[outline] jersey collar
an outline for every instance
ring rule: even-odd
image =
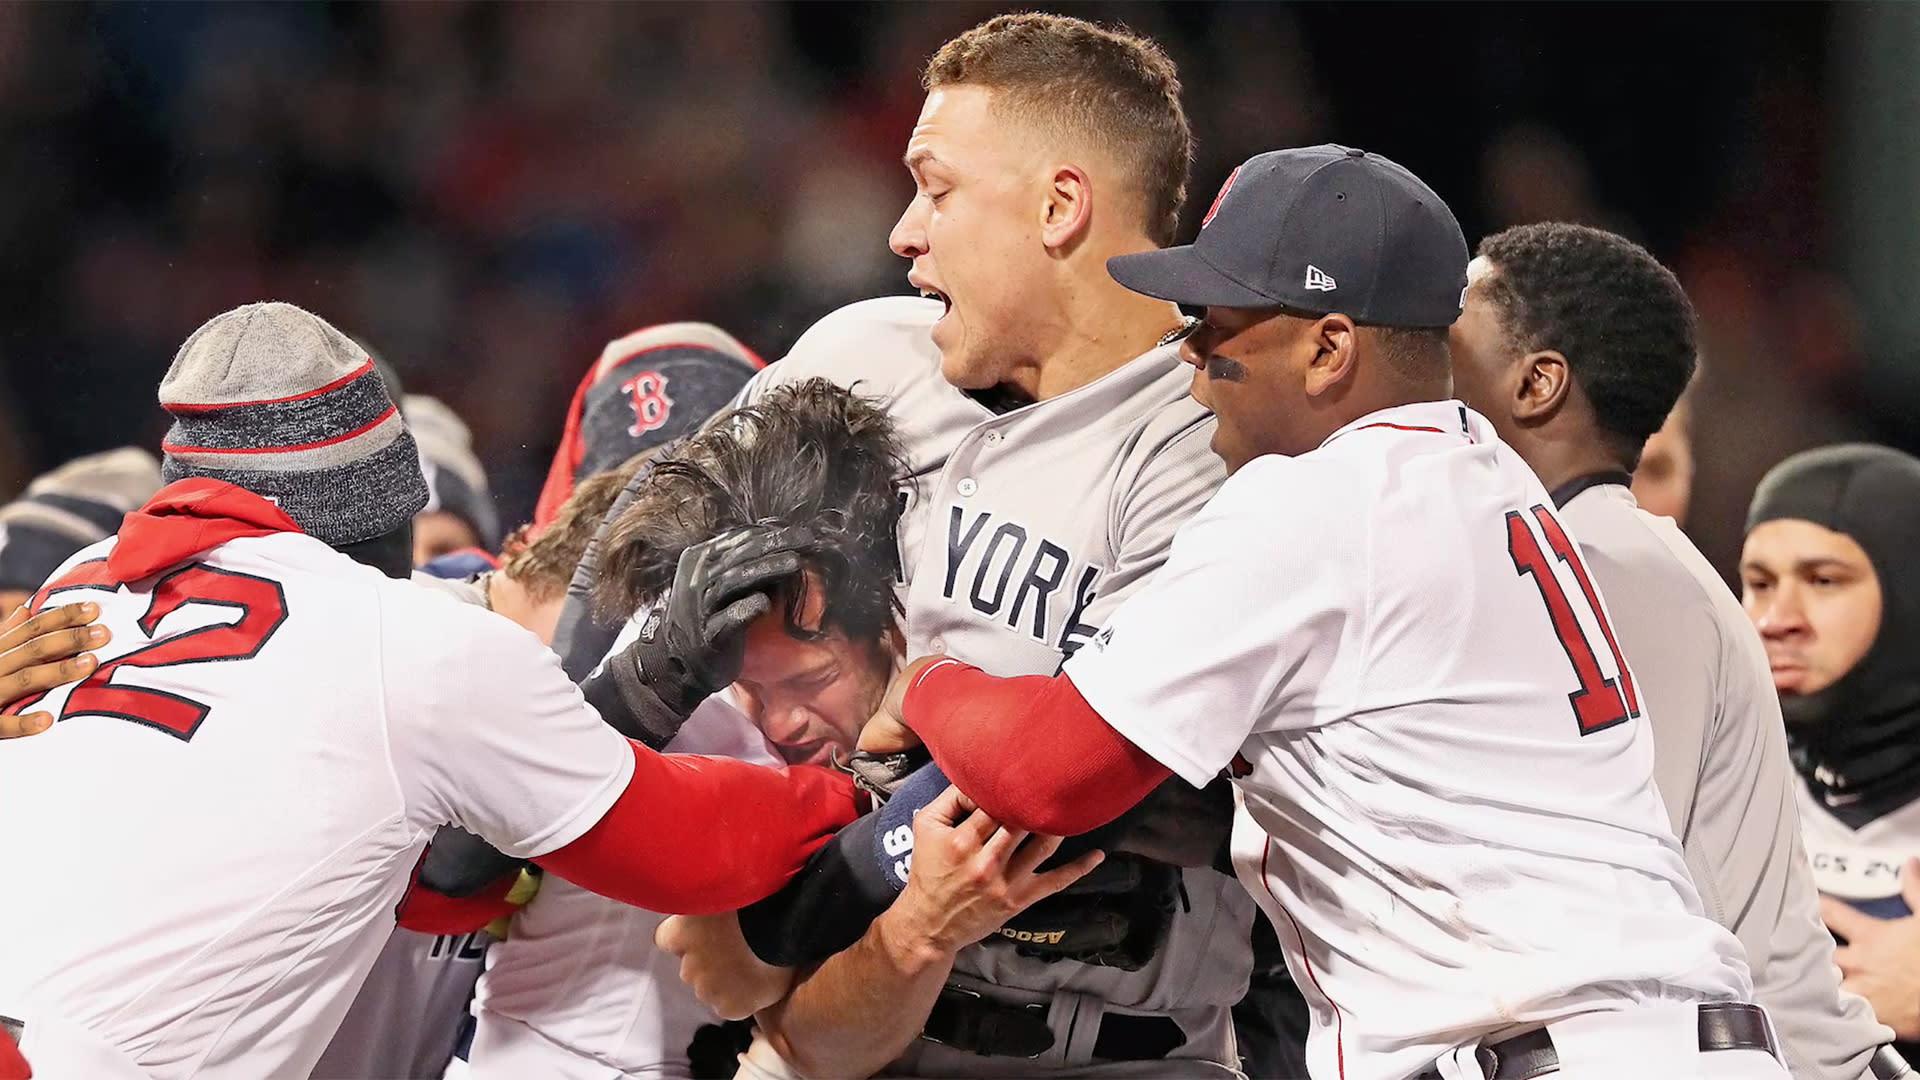
[[[1326,446],[1348,434],[1369,429],[1381,429],[1460,436],[1471,442],[1487,442],[1492,431],[1487,421],[1457,400],[1419,402],[1382,409],[1358,418],[1332,433],[1320,446]]]
[[[1574,478],[1554,489],[1550,494],[1556,509],[1564,509],[1575,497],[1592,488],[1607,485],[1618,485],[1631,488],[1632,475],[1624,471],[1616,470],[1607,470]]]

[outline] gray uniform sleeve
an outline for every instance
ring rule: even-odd
[[[1746,911],[1734,910],[1731,925],[1753,958],[1756,997],[1773,1017],[1793,1076],[1854,1080],[1866,1075],[1872,1051],[1893,1034],[1875,1020],[1868,1002],[1839,988],[1840,976],[1833,960],[1834,942],[1819,917],[1817,894],[1801,834],[1781,716],[1765,658],[1744,623],[1720,627],[1723,634],[1742,634],[1742,639],[1725,641],[1720,708],[1701,771],[1696,814],[1710,819],[1697,824],[1686,845],[1689,864],[1707,859],[1694,855],[1695,847],[1714,852],[1726,843],[1723,876],[1758,882],[1756,896],[1731,898],[1745,903]]]
[[[1698,552],[1670,550],[1628,503],[1595,506],[1583,495],[1562,511],[1581,543],[1637,683],[1656,747],[1655,780],[1709,917],[1734,932],[1747,952],[1758,1003],[1766,1007],[1776,1026],[1791,1073],[1798,1080],[1860,1080],[1876,1047],[1892,1035],[1876,1023],[1865,1000],[1840,990],[1832,940],[1820,922],[1810,866],[1802,843],[1782,722],[1764,655],[1738,605],[1703,562],[1689,572],[1688,557]]]

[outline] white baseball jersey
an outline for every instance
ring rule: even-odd
[[[1168,566],[1064,669],[1090,704],[1133,742],[1196,786],[1232,767],[1241,803],[1234,834],[1235,867],[1274,922],[1316,1019],[1307,1054],[1314,1076],[1398,1080],[1479,1039],[1585,1011],[1619,1009],[1645,999],[1745,999],[1751,990],[1738,940],[1704,915],[1652,780],[1653,738],[1584,569],[1536,477],[1481,418],[1456,402],[1427,402],[1372,413],[1297,458],[1261,457],[1241,468],[1175,540]]]
[[[1156,348],[1094,382],[1058,397],[999,414],[945,381],[929,330],[944,308],[930,299],[895,297],[859,302],[829,314],[803,335],[785,358],[762,371],[741,395],[748,402],[772,386],[818,376],[882,400],[897,424],[913,477],[899,531],[907,654],[948,653],[1000,675],[1051,674],[1163,565],[1173,533],[1217,490],[1225,470],[1209,447],[1214,421],[1188,394],[1192,374],[1173,347]],[[1244,994],[1251,967],[1251,903],[1232,878],[1203,868],[1184,874],[1188,904],[1176,913],[1166,945],[1138,972],[1020,956],[1008,947],[978,946],[963,950],[955,969],[997,985],[1053,993],[1062,1048],[1069,1027],[1090,1025],[1101,1003],[1173,1015],[1190,1036],[1182,1056],[1215,1057],[1227,1053],[1230,1006]],[[915,1047],[926,1069],[946,1075],[979,1073],[994,1062],[924,1043]],[[1045,1059],[1019,1063],[1028,1073],[1070,1063]]]
[[[49,887],[0,891],[0,920],[33,930],[0,941],[0,1011],[26,1020],[29,1052],[39,1041],[49,1063],[65,1050],[44,1040],[74,1029],[113,1049],[153,1080],[307,1076],[381,949],[412,868],[436,827],[454,822],[518,857],[536,857],[570,843],[600,819],[628,784],[634,762],[627,742],[600,721],[537,638],[500,617],[358,565],[304,533],[233,540],[153,579],[59,591],[49,601],[96,600],[113,635],[96,676],[43,702],[62,719],[45,735],[0,744],[0,820],[35,823],[9,836],[8,855]],[[58,577],[100,580],[112,539],[81,552]]]
[[[654,932],[667,916],[623,905],[549,875],[535,898],[513,918],[510,936],[491,948],[473,1005],[478,1024],[468,1066],[471,1080],[621,1080],[626,1077],[688,1078],[688,1047],[700,1025],[720,1022],[679,978],[679,959],[654,947]],[[704,702],[669,745],[668,751],[730,757],[770,766],[783,764],[757,728],[734,705],[725,692]],[[632,631],[615,645],[623,649]]]
[[[1818,891],[1840,900],[1865,913],[1881,919],[1902,918],[1911,914],[1902,894],[1900,876],[1906,859],[1920,855],[1920,800],[1908,803],[1856,828],[1837,818],[1797,777],[1795,785],[1803,836]]]
[[[1583,488],[1558,513],[1579,544],[1646,704],[1654,742],[1656,782],[1708,915],[1737,935],[1751,964],[1756,999],[1773,1018],[1788,1066],[1801,1080],[1858,1080],[1876,1047],[1892,1037],[1863,998],[1840,991],[1832,939],[1820,919],[1814,882],[1802,842],[1794,791],[1801,786],[1791,770],[1777,697],[1763,647],[1743,609],[1716,572],[1671,520],[1644,512],[1623,483],[1601,483]]]
[[[457,1049],[491,936],[484,932],[455,935],[430,935],[395,927],[313,1071],[312,1080],[439,1080]],[[415,571],[412,582],[484,608],[488,605],[484,588],[478,581],[446,579]]]

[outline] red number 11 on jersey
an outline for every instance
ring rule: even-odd
[[[1603,636],[1620,676],[1608,679],[1600,667],[1594,645],[1590,640],[1525,514],[1515,510],[1507,513],[1509,553],[1519,574],[1532,577],[1547,608],[1557,637],[1578,677],[1578,687],[1568,695],[1582,736],[1609,728],[1641,715],[1636,689],[1583,562],[1567,534],[1544,505],[1534,505],[1530,512],[1559,561],[1566,563],[1579,584],[1586,605]]]

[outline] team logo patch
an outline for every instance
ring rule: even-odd
[[[666,394],[667,378],[658,371],[646,371],[623,383],[620,388],[628,396],[635,415],[635,423],[629,428],[629,435],[636,437],[660,428],[667,423],[674,401]]]
[[[1229,175],[1216,196],[1202,220],[1201,227],[1203,229],[1212,222],[1228,193],[1234,184],[1241,170],[1240,167],[1236,167]]]
[[[1336,280],[1324,271],[1317,267],[1309,264],[1306,271],[1304,286],[1307,290],[1332,292],[1337,288]]]

